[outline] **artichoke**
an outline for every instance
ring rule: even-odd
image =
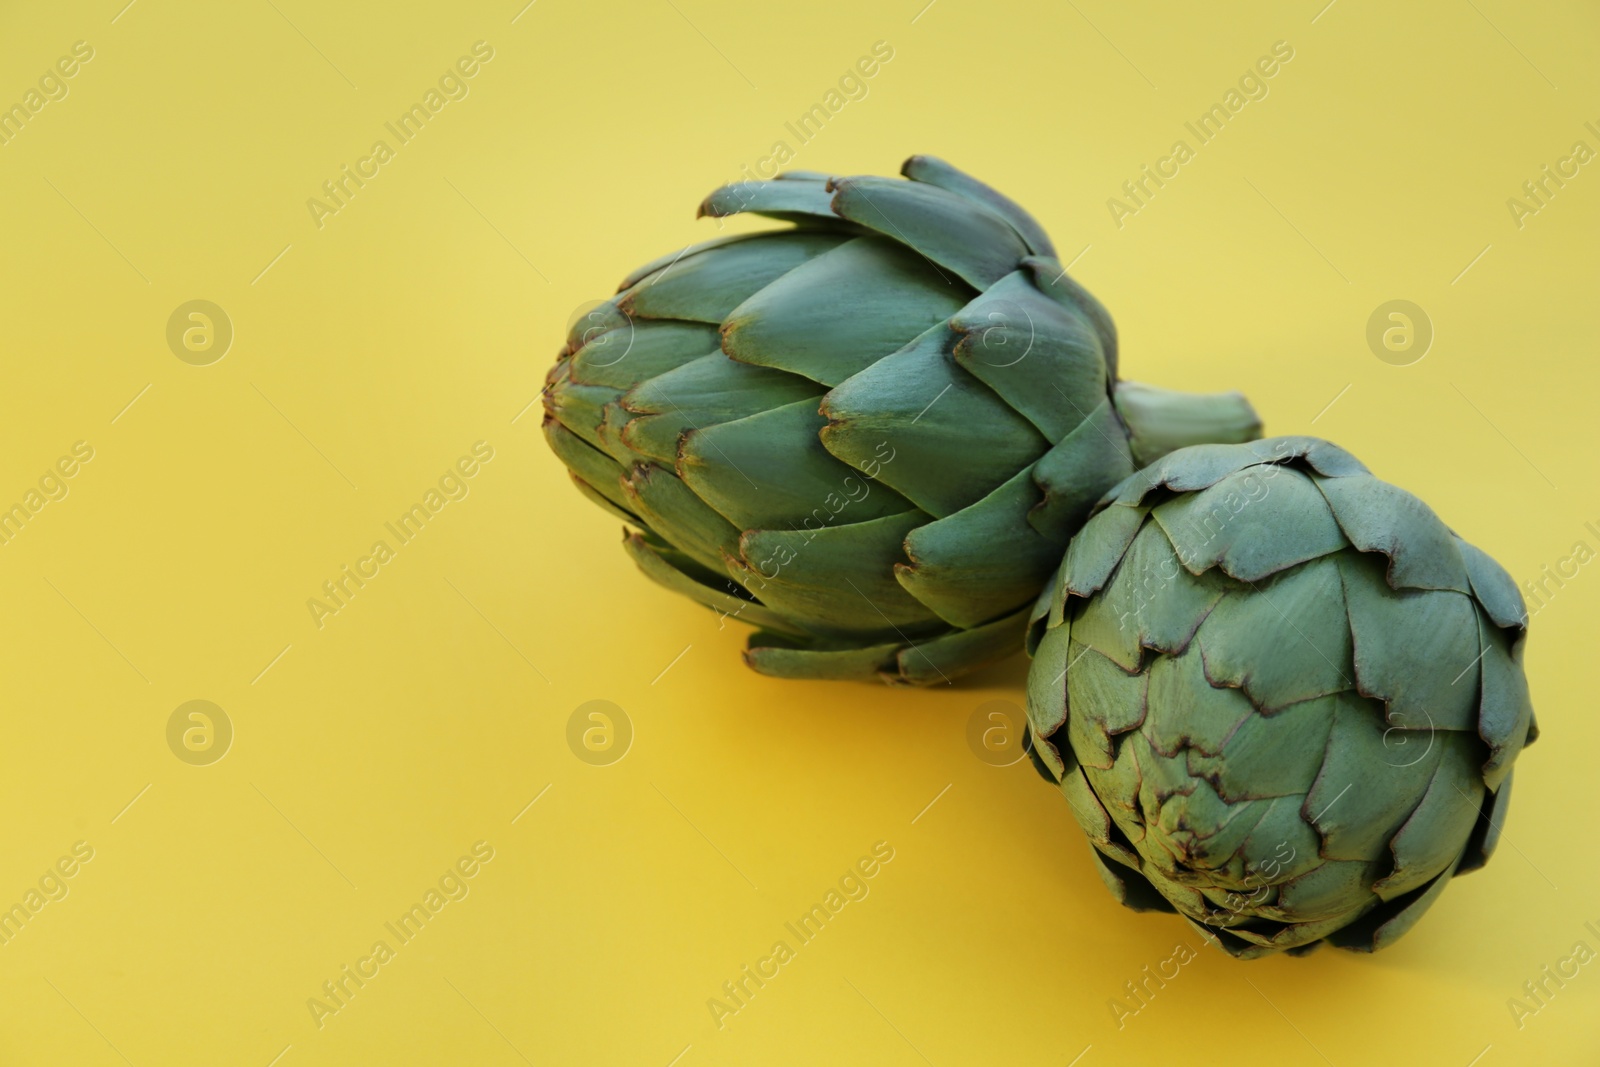
[[[754,669],[778,676],[936,683],[1020,649],[1032,603],[1096,499],[1137,467],[1184,443],[1251,440],[1260,434],[1256,415],[1239,395],[1191,396],[1116,381],[1116,334],[1106,310],[1066,274],[1042,228],[1013,201],[937,159],[918,156],[903,166],[905,180],[798,172],[720,187],[700,207],[701,216],[748,212],[792,223],[785,228],[712,240],[649,263],[625,278],[617,295],[577,321],[547,380],[544,431],[581,492],[626,522],[625,548],[648,577],[723,614],[757,626],[744,657]]]
[[[1527,615],[1514,581],[1491,558],[1454,534],[1417,497],[1375,478],[1349,453],[1315,438],[1283,437],[1246,444],[1182,448],[1129,478],[1104,499],[1067,551],[1052,588],[1042,594],[1030,627],[1029,730],[1036,766],[1060,787],[1091,843],[1105,884],[1129,908],[1177,911],[1206,938],[1237,957],[1308,952],[1321,943],[1367,952],[1393,943],[1432,904],[1452,876],[1483,866],[1496,845],[1510,794],[1513,760],[1537,732],[1522,666]]]

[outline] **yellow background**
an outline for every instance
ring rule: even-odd
[[[1183,389],[1246,388],[1274,433],[1316,433],[1340,442],[1527,581],[1600,536],[1594,449],[1594,306],[1600,163],[1591,163],[1519,230],[1505,202],[1600,123],[1594,6],[1477,0],[1214,5],[941,1],[751,4],[715,0],[347,5],[102,0],[8,5],[0,16],[0,104],[19,99],[79,39],[96,54],[0,153],[0,503],[10,505],[80,439],[95,455],[1,552],[0,905],[16,901],[79,839],[95,855],[0,953],[0,1063],[104,1064],[1028,1064],[1271,1063],[1588,1064],[1600,1059],[1600,964],[1587,967],[1519,1030],[1506,1002],[1600,924],[1592,712],[1600,568],[1581,568],[1536,617],[1526,662],[1545,737],[1521,759],[1505,842],[1487,870],[1462,879],[1392,951],[1238,963],[1204,947],[1174,918],[1125,913],[1102,889],[1066,804],[1027,767],[983,764],[966,743],[968,721],[986,701],[1021,701],[1021,658],[951,688],[923,692],[765,680],[739,665],[744,630],[650,585],[620,552],[618,524],[578,496],[540,438],[537,396],[571,314],[645,260],[717,231],[693,206],[784,138],[803,168],[892,174],[911,152],[941,155],[1027,204],[1119,323],[1125,375]],[[495,49],[469,88],[319,230],[305,204],[479,39]],[[479,839],[496,850],[469,887],[319,1030],[306,1004]],[[1281,39],[1295,57],[1144,209],[1117,228],[1105,203]],[[320,630],[305,604],[480,439],[495,459]],[[705,1006],[880,839],[894,861],[721,1030]],[[1364,340],[1368,315],[1391,298],[1416,301],[1435,324],[1432,351],[1410,367],[1380,362]],[[167,349],[167,317],[192,298],[223,306],[236,336],[219,363],[191,367]],[[191,767],[166,746],[168,716],[192,698],[219,704],[237,732],[221,762]],[[624,708],[635,737],[619,763],[591,767],[567,748],[568,717],[597,698]],[[784,131],[881,39],[895,56],[808,146]],[[1119,1030],[1107,1002],[1182,941],[1204,950]]]

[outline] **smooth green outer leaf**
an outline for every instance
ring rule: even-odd
[[[723,349],[733,360],[789,371],[829,386],[836,386],[945,320],[973,296],[971,288],[942,276],[926,261],[883,237],[868,236],[851,239],[769,283],[751,287],[746,299],[722,312]]]
[[[1017,203],[991,187],[963,173],[937,157],[916,154],[906,160],[901,169],[902,175],[914,181],[930,184],[962,196],[992,211],[1007,221],[1026,243],[1030,251],[1039,256],[1055,256],[1055,249],[1043,228]]]
[[[1514,773],[1508,772],[1497,787],[1484,798],[1484,803],[1456,873],[1464,873],[1481,868],[1495,851],[1508,807]]]
[[[1075,639],[1103,653],[1129,672],[1139,670],[1146,648],[1176,653],[1186,648],[1199,627],[1230,588],[1215,577],[1193,582],[1181,570],[1177,556],[1159,524],[1147,521],[1124,553],[1113,577],[1079,614],[1073,624]]]
[[[723,217],[745,212],[781,219],[798,221],[825,220],[841,222],[831,208],[832,194],[828,191],[826,180],[795,179],[791,176],[785,180],[736,182],[719,188],[707,197],[700,206],[696,216]]]
[[[687,431],[717,425],[814,397],[819,399],[823,390],[813,382],[782,372],[737,363],[716,352],[691,361],[643,382],[627,391],[620,403],[635,416],[622,438],[629,446],[669,467],[676,461],[680,436]]]
[[[730,590],[719,590],[690,578],[679,568],[665,561],[659,550],[651,546],[641,534],[627,533],[624,538],[624,547],[645,575],[670,590],[686,596],[724,616],[764,628],[793,633],[800,633],[783,617],[759,604],[735,595],[737,588],[730,582]]]
[[[1108,396],[1108,376],[1100,346],[1091,326],[1080,316],[1070,315],[1038,291],[1025,273],[1018,271],[1006,276],[951,317],[951,327],[957,337],[952,353],[959,366],[990,388],[1006,405],[1030,421],[1048,442],[1064,439]]]
[[[774,611],[816,633],[838,637],[857,636],[870,641],[939,628],[939,618],[895,582],[895,565],[905,558],[901,546],[908,531],[929,518],[921,511],[910,510],[867,521],[802,530],[749,530],[741,536],[739,557],[728,564],[743,585]]]
[[[1537,734],[1527,680],[1522,667],[1522,643],[1512,645],[1504,633],[1479,620],[1480,638],[1484,652],[1480,661],[1481,699],[1478,734],[1490,749],[1490,758],[1482,767],[1485,782],[1490,789],[1498,788],[1509,776],[1512,762],[1526,743],[1530,743]]]
[[[566,427],[594,448],[604,451],[598,433],[602,417],[601,408],[618,397],[616,390],[606,387],[575,385],[569,380],[552,389],[547,398],[547,411]]]
[[[955,627],[978,626],[1029,601],[1059,561],[1063,543],[1040,536],[1028,522],[1028,512],[1041,498],[1027,468],[983,499],[951,515],[906,531],[905,552],[910,562],[896,567],[898,582]]]
[[[927,332],[906,348],[883,359],[827,394],[820,409],[827,422],[820,439],[830,452],[858,466],[880,453],[884,442],[893,448],[893,461],[884,463],[878,477],[929,513],[942,518],[978,502],[1046,452],[1049,443],[1026,421],[979,381],[957,366],[948,356],[949,330],[941,326]]]
[[[1026,624],[1026,612],[1021,612],[975,629],[951,632],[934,639],[859,648],[831,649],[817,644],[800,648],[776,635],[759,632],[752,635],[745,662],[761,673],[783,678],[814,678],[864,680],[878,679],[893,684],[927,685],[947,683],[955,674],[969,670],[974,665],[993,661],[1019,648],[1022,631]]]
[[[720,349],[720,334],[714,325],[671,320],[639,320],[596,335],[574,353],[570,362],[570,377],[574,383],[609,387],[621,391]]]
[[[1100,770],[1111,770],[1115,757],[1115,736],[1138,728],[1145,718],[1147,676],[1139,673],[1129,673],[1103,654],[1074,641],[1069,645],[1068,676],[1069,735],[1074,752],[1084,766]]]
[[[1040,534],[1064,539],[1082,527],[1094,504],[1111,487],[1132,472],[1132,459],[1124,432],[1113,411],[1110,400],[1101,401],[1077,427],[1043,456],[1033,468],[1033,478],[1042,491],[1042,501],[1029,513],[1029,522]]]
[[[543,424],[543,430],[548,444],[576,478],[580,478],[591,488],[615,507],[629,513],[638,514],[618,483],[624,471],[607,455],[591,446],[555,419],[547,417]]]
[[[592,485],[574,472],[569,471],[570,478],[580,493],[608,513],[627,524],[639,525],[641,520],[637,516],[614,503]]]
[[[833,457],[816,434],[826,423],[811,398],[728,422],[685,432],[679,447],[677,474],[686,486],[741,530],[803,527],[809,523],[822,523],[829,515],[848,508],[850,521],[862,521],[911,510],[912,505],[884,484],[870,482],[863,472]]]
[[[1471,582],[1473,593],[1497,626],[1507,629],[1525,630],[1528,616],[1522,596],[1508,573],[1482,550],[1466,542],[1458,542]]]
[[[672,530],[674,545],[712,571],[722,571],[724,555],[736,548],[739,531],[664,468],[651,464],[642,464],[631,469],[623,480],[624,506],[635,513],[653,530]]]
[[[1316,480],[1351,544],[1365,552],[1380,552],[1389,557],[1387,580],[1395,588],[1451,589],[1464,593],[1471,593],[1466,567],[1453,535],[1424,503],[1405,491],[1366,475]]]
[[[895,239],[939,267],[981,291],[1012,271],[1029,251],[1021,236],[1002,217],[964,197],[930,185],[880,178],[837,178],[830,184],[835,191],[833,210],[839,216]]]
[[[1340,561],[1354,651],[1356,687],[1365,695],[1385,702],[1388,724],[1410,730],[1475,730],[1479,701],[1474,678],[1481,653],[1477,614],[1471,597],[1447,590],[1392,590],[1384,580],[1382,568],[1370,556],[1356,557],[1346,554]]]
[[[1269,713],[1292,703],[1354,688],[1350,633],[1339,569],[1335,558],[1325,557],[1293,568],[1256,587],[1252,595],[1228,595],[1203,622],[1197,635],[1211,684],[1241,686],[1252,701]]]
[[[798,643],[775,634],[759,631],[750,636],[744,658],[747,665],[760,673],[779,678],[870,681],[881,679],[885,672],[892,671],[899,645],[895,642],[866,646],[830,648],[812,643]]]
[[[991,662],[1016,653],[1021,647],[1022,636],[1027,622],[1028,610],[1023,610],[974,628],[952,631],[931,639],[918,641],[897,651],[895,664],[896,674],[888,680],[916,685],[946,684],[970,664]]]
[[[710,249],[762,238],[763,234],[733,234],[719,237],[689,245],[651,260],[632,271],[622,281],[616,290],[619,294],[634,286],[647,277],[671,265]]]
[[[617,297],[618,309],[632,318],[688,320],[709,323],[722,322],[743,301],[799,266],[849,241],[848,235],[816,230],[797,230],[716,246],[662,267]]]
[[[1101,343],[1110,378],[1114,381],[1118,375],[1118,338],[1112,318],[1101,303],[1066,273],[1066,269],[1052,256],[1028,256],[1021,261],[1021,266],[1032,275],[1038,288],[1062,306],[1082,313],[1092,323]]]

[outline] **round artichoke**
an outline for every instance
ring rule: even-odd
[[[787,228],[714,240],[649,263],[624,279],[618,294],[578,320],[547,379],[544,433],[582,492],[630,525],[624,545],[647,576],[726,615],[757,626],[744,658],[760,672],[791,677],[864,678],[921,684],[942,681],[1020,648],[1030,606],[1095,500],[1139,465],[1182,443],[1252,440],[1260,431],[1254,412],[1237,393],[1196,398],[1116,381],[1116,335],[1105,308],[1067,276],[1042,228],[1014,202],[939,160],[913,156],[899,179],[796,173],[718,188],[700,207],[702,216],[752,212],[794,224]]]
[[[1238,957],[1310,951],[1323,941],[1366,952],[1386,946],[1410,928],[1453,876],[1483,865],[1496,844],[1507,807],[1513,760],[1537,732],[1521,662],[1527,618],[1519,590],[1500,565],[1450,531],[1420,499],[1375,478],[1349,453],[1312,437],[1178,450],[1113,489],[1075,539],[1030,626],[1029,720],[1036,766],[1060,787],[1092,843],[1102,876],[1117,898],[1134,909],[1176,910],[1209,940]]]

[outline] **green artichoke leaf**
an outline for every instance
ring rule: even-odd
[[[876,476],[932,515],[945,518],[983,499],[1045,453],[1050,445],[1035,428],[978,380],[956,365],[948,353],[953,334],[941,325],[922,334],[911,345],[880,360],[827,394],[820,408],[828,422],[820,437],[828,451],[857,466],[881,465]]]
[[[578,385],[567,379],[558,383],[547,392],[545,407],[547,412],[592,447],[605,452],[604,445],[599,435],[599,428],[603,418],[602,407],[618,399],[618,391],[609,387]]]
[[[1187,885],[1212,901],[1235,911],[1234,919],[1217,923],[1225,926],[1241,918],[1259,917],[1277,901],[1277,889],[1249,868],[1247,854],[1252,842],[1259,838],[1260,825],[1273,809],[1274,800],[1253,800],[1234,805],[1225,804],[1203,781],[1188,795],[1180,795],[1161,809],[1161,817],[1154,822],[1142,850],[1148,855],[1162,858],[1154,863],[1172,883]],[[1249,897],[1250,908],[1241,913],[1242,897]]]
[[[737,595],[738,587],[726,580],[727,589],[720,589],[686,573],[682,566],[668,559],[668,553],[652,545],[642,535],[631,533],[624,536],[625,549],[646,576],[671,591],[685,596],[719,613],[746,623],[774,630],[796,634],[802,633],[781,616],[758,603]]]
[[[631,514],[639,514],[619,483],[626,472],[606,454],[592,446],[554,418],[547,416],[543,423],[543,431],[548,445],[575,476],[618,509]]]
[[[911,180],[935,186],[961,196],[994,213],[1009,223],[1035,255],[1053,257],[1056,253],[1048,235],[1032,216],[1015,201],[986,184],[968,175],[939,158],[925,155],[914,155],[906,160],[901,169],[902,175]]]
[[[738,557],[728,559],[729,569],[744,586],[775,611],[815,633],[836,638],[873,638],[925,631],[940,624],[937,616],[895,582],[894,567],[903,558],[902,543],[908,532],[929,519],[925,513],[914,509],[868,521],[806,530],[748,530],[741,535]]]
[[[722,349],[736,361],[790,371],[831,387],[837,386],[941,323],[970,300],[974,292],[964,284],[941,276],[929,263],[890,240],[875,236],[851,238],[769,283],[751,287],[752,296],[724,312]]]
[[[837,215],[888,236],[981,291],[1015,269],[1029,250],[1020,235],[1005,219],[975,201],[933,185],[867,176],[834,179],[830,184],[834,191],[833,210]]]
[[[1186,748],[1192,751],[1192,757],[1222,757],[1225,743],[1256,711],[1240,689],[1211,685],[1205,677],[1203,661],[1197,646],[1192,645],[1181,654],[1155,657],[1149,669],[1149,699],[1152,712],[1141,729],[1155,750],[1166,756],[1176,757]],[[1302,783],[1301,793],[1308,785]]]
[[[1372,554],[1342,553],[1339,560],[1353,646],[1353,661],[1357,688],[1365,696],[1385,702],[1388,724],[1406,730],[1473,731],[1477,725],[1479,702],[1477,663],[1482,656],[1477,611],[1470,597],[1450,590],[1390,589],[1382,566]]]
[[[655,461],[670,464],[671,459],[662,460],[639,451],[627,443],[628,426],[634,416],[624,408],[619,400],[605,405],[601,410],[601,421],[596,431],[602,449],[624,469],[630,469],[637,464]]]
[[[1042,538],[1027,522],[1028,511],[1042,498],[1027,468],[982,499],[948,516],[907,531],[904,551],[910,562],[896,565],[896,579],[909,593],[955,627],[974,627],[1030,603],[1060,558],[1063,543]],[[974,552],[974,546],[985,546],[982,552]]]
[[[1177,654],[1187,647],[1202,622],[1227,592],[1229,583],[1212,574],[1194,578],[1182,570],[1170,542],[1159,525],[1147,522],[1134,538],[1110,580],[1079,611],[1072,625],[1075,639],[1100,651],[1129,672],[1140,669],[1146,648]]]
[[[832,193],[827,189],[827,179],[806,179],[789,176],[782,180],[741,181],[722,186],[706,197],[697,211],[697,217],[725,217],[741,213],[749,213],[793,222],[814,222],[823,219],[835,224],[844,224],[832,209]]]
[[[1124,431],[1114,412],[1110,399],[1101,400],[1076,427],[1045,454],[1033,467],[1033,479],[1040,487],[1043,498],[1028,515],[1028,522],[1044,536],[1064,541],[1083,525],[1098,500],[1110,489],[1133,471],[1133,462]]]
[[[1074,762],[1069,745],[1060,749],[1049,740],[1066,721],[1068,712],[1066,679],[1071,627],[1063,625],[1046,629],[1033,656],[1046,662],[1061,665],[1058,671],[1030,670],[1027,683],[1028,689],[1027,711],[1035,742],[1047,763],[1056,770],[1058,781],[1065,768],[1064,760]]]
[[[638,384],[620,399],[627,410],[635,414],[624,441],[630,447],[670,467],[676,460],[680,436],[686,431],[702,429],[814,397],[819,399],[824,389],[808,379],[768,368],[736,363],[717,350]]]
[[[1118,901],[1134,911],[1155,911],[1175,913],[1176,909],[1137,869],[1123,864],[1095,849],[1090,849],[1096,863],[1096,868],[1104,883]]]
[[[608,513],[630,525],[643,526],[643,522],[637,516],[610,500],[593,485],[582,478],[574,471],[568,470],[569,476],[580,493]]]
[[[1096,514],[1070,542],[1062,567],[1063,579],[1061,583],[1057,611],[1063,607],[1068,596],[1088,598],[1103,588],[1144,523],[1148,508],[1118,503],[1105,508]]]
[[[1061,625],[1063,614],[1060,599],[1065,597],[1064,583],[1064,568],[1058,567],[1049,581],[1041,590],[1034,603],[1025,637],[1025,652],[1031,657],[1035,656],[1048,630]]]
[[[1327,859],[1367,860],[1381,853],[1421,800],[1442,758],[1460,758],[1461,752],[1451,733],[1422,731],[1396,740],[1394,728],[1385,728],[1379,708],[1373,701],[1343,693],[1336,711],[1324,761],[1304,808],[1322,839],[1321,855]]]
[[[1394,858],[1394,870],[1372,884],[1372,890],[1386,901],[1417,889],[1447,869],[1455,865],[1478,818],[1485,789],[1477,767],[1476,738],[1437,734],[1437,742],[1446,748],[1423,797],[1389,844]]]
[[[1137,870],[1142,862],[1137,854],[1128,844],[1126,838],[1113,822],[1109,813],[1089,784],[1083,767],[1073,760],[1061,780],[1060,787],[1076,820],[1098,850],[1121,863]],[[1070,756],[1070,749],[1064,747],[1063,754]]]
[[[1387,583],[1394,588],[1448,589],[1469,595],[1471,591],[1467,570],[1456,538],[1424,502],[1404,490],[1366,474],[1341,477],[1319,477],[1314,479],[1349,541],[1362,552],[1380,552],[1388,557]]]
[[[810,642],[802,643],[775,633],[757,631],[750,636],[743,658],[752,669],[769,676],[792,679],[876,681],[893,668],[895,654],[900,646],[898,642],[861,646],[855,645],[839,648],[820,646]]]
[[[953,350],[955,362],[994,391],[1008,406],[1029,420],[1048,442],[1057,442],[1069,435],[1108,394],[1108,374],[1098,338],[1084,317],[1070,314],[1037,290],[1025,271],[1013,271],[956,313],[949,322],[957,337]]]
[[[628,471],[621,484],[626,507],[643,518],[653,531],[711,571],[719,573],[724,571],[724,553],[736,550],[739,530],[705,503],[669,471],[654,464],[641,464]]]
[[[623,293],[648,277],[672,265],[694,257],[706,251],[724,246],[763,239],[767,233],[725,235],[692,244],[658,257],[642,265],[629,273],[618,286],[617,294]]]
[[[1356,920],[1329,933],[1326,938],[1330,944],[1355,951],[1376,951],[1388,946],[1411,929],[1442,892],[1454,872],[1454,868],[1444,872],[1424,887],[1386,902],[1381,902]]]
[[[1508,807],[1514,772],[1508,772],[1496,789],[1488,793],[1464,850],[1456,874],[1463,874],[1480,868],[1485,865],[1496,849]]]
[[[1163,869],[1153,864],[1143,863],[1137,868],[1144,879],[1173,904],[1177,913],[1189,916],[1204,915],[1208,910],[1208,904],[1203,895],[1196,889],[1167,878]],[[1108,852],[1107,858],[1116,858]]]
[[[1305,793],[1273,798],[1265,802],[1267,807],[1225,874],[1216,878],[1217,884],[1242,892],[1253,892],[1264,885],[1285,883],[1306,874],[1327,861],[1320,853],[1321,840],[1304,811]]]
[[[590,338],[571,358],[571,381],[583,385],[606,386],[623,391],[707,354],[720,351],[720,335],[716,327],[706,323],[644,319]]]
[[[1142,504],[1147,495],[1162,487],[1178,492],[1193,492],[1210,487],[1229,475],[1248,467],[1266,462],[1260,454],[1260,440],[1241,444],[1205,444],[1188,447],[1163,456],[1127,478],[1114,489],[1112,497],[1116,502],[1136,506]]]
[[[1508,778],[1513,762],[1522,749],[1537,734],[1528,686],[1521,662],[1524,645],[1521,641],[1513,644],[1505,631],[1493,626],[1480,616],[1478,627],[1483,654],[1479,663],[1481,702],[1477,726],[1478,734],[1491,753],[1481,769],[1486,786],[1491,790],[1500,788]]]
[[[1255,587],[1252,595],[1226,596],[1201,624],[1196,638],[1203,653],[1207,676],[1214,685],[1240,686],[1257,706],[1269,714],[1297,702],[1353,688],[1351,673],[1351,640],[1338,564],[1334,557],[1322,557],[1283,572]]]
[[[1188,775],[1185,758],[1168,758],[1157,753],[1142,734],[1134,733],[1122,744],[1112,776],[1099,776],[1118,781],[1118,796],[1102,794],[1108,803],[1124,804],[1123,792],[1132,783],[1135,787],[1128,799],[1129,810],[1143,811],[1148,832],[1139,851],[1173,880],[1197,886],[1210,881],[1210,870],[1226,867],[1268,809],[1267,801],[1249,800],[1233,805],[1220,798],[1208,782]],[[1120,774],[1124,762],[1131,765],[1125,775]]]
[[[896,652],[894,674],[885,672],[884,679],[896,684],[929,685],[940,682],[947,683],[956,675],[1015,654],[1019,651],[1027,621],[1028,609],[1023,610],[971,629],[958,629],[930,639],[920,639]]]
[[[1219,565],[1224,573],[1245,583],[1257,582],[1295,565],[1348,547],[1348,543],[1321,495],[1307,477],[1295,471],[1269,464],[1248,466],[1227,475],[1203,491],[1183,494],[1156,506],[1151,513],[1167,535],[1184,567],[1194,575]]]
[[[848,513],[848,521],[858,522],[912,510],[913,505],[882,480],[875,480],[831,454],[817,435],[827,420],[817,412],[817,402],[810,398],[720,424],[686,431],[680,439],[676,473],[690,490],[740,529],[798,528],[829,524],[833,516]]]
[[[1351,921],[1379,902],[1370,887],[1381,872],[1381,864],[1365,861],[1338,860],[1321,862],[1304,873],[1278,884],[1276,900],[1272,906],[1260,909],[1259,915],[1272,921],[1320,926],[1330,924],[1315,935],[1319,938]]]
[[[1467,569],[1473,593],[1495,624],[1504,629],[1526,631],[1528,616],[1523,598],[1514,581],[1504,568],[1476,546],[1458,539],[1457,543]]]
[[[1116,736],[1139,728],[1145,718],[1148,675],[1128,672],[1106,655],[1078,641],[1075,634],[1069,647],[1071,667],[1068,671],[1068,727],[1070,742],[1080,762],[1087,766],[1107,771],[1113,766]]]
[[[1327,478],[1336,478],[1366,475],[1370,473],[1366,467],[1350,453],[1326,440],[1307,436],[1286,436],[1252,443],[1264,461],[1283,463],[1302,461],[1314,471]]]
[[[1039,290],[1066,309],[1083,315],[1092,325],[1100,341],[1101,348],[1108,370],[1108,378],[1114,382],[1118,376],[1118,338],[1113,320],[1101,302],[1068,275],[1066,269],[1053,255],[1046,255],[1025,257],[1019,265],[1029,272]]]
[[[1236,959],[1249,960],[1260,958],[1272,954],[1278,950],[1274,948],[1261,946],[1221,927],[1196,920],[1193,916],[1182,914],[1190,927],[1205,941]]]
[[[810,229],[776,232],[709,248],[665,266],[616,297],[619,309],[630,318],[687,320],[719,324],[747,299],[799,267],[850,240],[849,234]]]
[[[1321,766],[1332,725],[1329,697],[1293,704],[1271,716],[1249,713],[1226,740],[1224,752],[1214,755],[1192,749],[1187,752],[1186,774],[1205,779],[1226,802],[1235,803],[1279,797],[1303,797]],[[1164,707],[1151,718],[1165,717]]]
[[[570,324],[563,346],[558,353],[558,364],[565,361],[574,353],[589,344],[599,342],[602,346],[612,343],[603,339],[612,334],[625,335],[632,321],[617,305],[616,297],[599,303]]]

